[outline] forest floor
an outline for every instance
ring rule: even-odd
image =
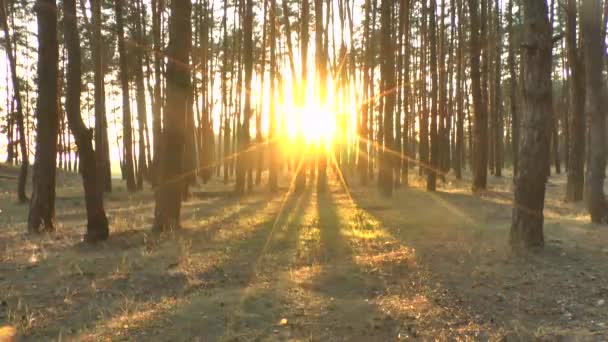
[[[437,193],[426,193],[419,178],[412,176],[410,188],[400,187],[391,199],[382,199],[374,186],[362,187],[353,178],[347,188],[331,173],[327,192],[319,193],[312,188],[300,195],[283,191],[273,195],[262,189],[241,199],[226,194],[229,187],[216,183],[193,190],[193,198],[184,203],[182,216],[183,230],[158,236],[150,232],[154,203],[151,190],[130,196],[120,185],[105,199],[111,226],[111,240],[92,246],[81,243],[85,223],[84,202],[78,175],[61,173],[58,180],[57,233],[37,238],[26,235],[27,207],[16,203],[14,169],[0,166],[0,326],[8,324],[17,328],[22,341],[54,340],[81,341],[117,340],[140,341],[394,341],[399,340],[608,341],[608,227],[591,225],[583,205],[564,204],[565,175],[553,176],[548,185],[545,233],[546,247],[543,252],[523,258],[511,256],[508,246],[512,194],[510,177],[490,177],[490,191],[479,196],[471,195],[467,180],[442,183]]]

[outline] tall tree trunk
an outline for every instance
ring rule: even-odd
[[[604,67],[603,58],[605,46],[602,36],[601,0],[587,0],[582,3],[581,19],[582,43],[584,55],[586,93],[585,102],[585,113],[589,121],[589,142],[587,176],[587,203],[592,222],[597,223],[608,223],[608,214],[604,192],[604,185],[606,162],[606,121],[604,107],[604,90],[603,71]]]
[[[463,10],[463,0],[457,0],[458,28],[457,70],[456,92],[457,110],[456,147],[456,152],[454,156],[454,166],[456,178],[461,180],[464,157],[464,147],[465,143],[464,138],[464,102],[463,89],[465,81],[464,80],[464,63],[463,59],[465,42],[464,29],[465,16]]]
[[[326,79],[327,75],[326,42],[323,37],[327,35],[323,23],[323,0],[315,0],[315,45],[316,69],[318,86],[319,100],[321,106],[325,105],[326,97]],[[327,155],[325,152],[325,142],[323,138],[321,138],[319,144],[317,155],[317,186],[319,191],[324,191],[326,186],[326,177]],[[329,19],[329,8],[328,8],[327,15]]]
[[[429,27],[430,61],[431,87],[431,110],[430,115],[431,119],[430,134],[431,153],[430,160],[430,166],[427,171],[427,178],[426,187],[428,191],[436,191],[436,183],[437,173],[439,170],[439,147],[440,143],[438,135],[438,88],[437,65],[437,50],[436,27],[436,0],[430,0]]]
[[[487,108],[482,96],[480,66],[481,47],[480,38],[480,19],[478,14],[479,6],[478,0],[468,0],[470,12],[470,25],[471,29],[470,36],[470,72],[474,113],[474,130],[473,153],[473,185],[472,189],[474,192],[486,189],[487,183],[487,128],[488,124],[487,113]]]
[[[162,54],[163,44],[161,40],[162,22],[161,20],[164,9],[164,0],[152,0],[152,31],[154,51],[154,99],[152,108],[153,132],[154,141],[153,142],[153,173],[152,177],[153,183],[156,183],[159,170],[159,162],[161,151],[162,129],[162,69],[164,58]]]
[[[404,62],[403,96],[404,104],[404,121],[402,137],[403,143],[402,141],[403,156],[401,178],[402,184],[406,186],[409,185],[409,170],[410,166],[409,159],[413,156],[410,152],[410,145],[412,145],[409,138],[410,138],[409,129],[414,106],[412,102],[413,98],[411,93],[410,70],[411,53],[410,44],[410,39],[411,29],[410,25],[411,7],[411,0],[403,0],[402,3],[403,9],[402,16],[404,32],[404,54],[403,58]]]
[[[243,29],[244,33],[243,52],[244,56],[245,78],[245,93],[244,116],[243,123],[240,134],[240,149],[239,158],[237,161],[236,194],[243,194],[245,191],[245,179],[247,171],[250,167],[250,154],[245,151],[249,148],[250,132],[249,124],[252,116],[251,91],[252,87],[253,61],[253,0],[245,0],[246,4]]]
[[[9,62],[11,71],[11,77],[15,101],[16,101],[16,119],[19,136],[19,143],[21,158],[21,164],[17,189],[18,199],[20,203],[25,203],[29,200],[26,195],[26,187],[29,162],[29,154],[26,141],[24,115],[21,94],[19,78],[17,74],[16,57],[13,52],[7,17],[8,17],[7,8],[4,0],[0,0],[0,19],[2,20],[1,24],[4,29],[6,52],[7,58]]]
[[[120,80],[122,91],[123,128],[123,142],[125,162],[125,174],[127,185],[128,192],[134,192],[136,188],[133,158],[133,149],[131,117],[129,89],[129,83],[128,64],[126,52],[124,29],[123,6],[123,0],[115,0],[115,7],[117,28],[119,60]]]
[[[494,133],[495,140],[494,144],[495,174],[498,178],[502,176],[504,145],[504,125],[501,87],[502,77],[502,36],[501,21],[499,5],[499,0],[495,0],[494,5],[495,29],[495,41],[494,82],[493,100],[494,104],[493,108],[494,114]]]
[[[548,177],[547,166],[549,161],[550,141],[550,132],[547,128],[552,119],[552,87],[551,78],[552,46],[551,27],[547,16],[548,12],[546,0],[524,1],[524,42],[523,47],[524,69],[524,108],[522,120],[522,135],[519,153],[520,157],[519,171],[515,180],[514,200],[510,238],[511,247],[515,250],[525,250],[544,246],[543,227],[543,213],[546,182]]]
[[[57,32],[57,6],[55,0],[37,0],[36,5],[38,28],[38,97],[36,114],[37,120],[36,149],[33,176],[33,187],[28,220],[28,232],[33,233],[39,233],[45,231],[54,231],[55,186],[57,143],[57,135],[59,122],[58,95],[58,61],[59,63]]]
[[[269,14],[270,32],[270,80],[269,125],[268,139],[269,141],[269,159],[270,163],[269,172],[269,188],[271,192],[277,191],[278,187],[278,174],[279,164],[278,157],[279,151],[277,142],[275,141],[277,137],[277,125],[276,102],[276,73],[277,69],[276,44],[277,37],[276,28],[276,0],[270,0],[270,10]]]
[[[308,0],[302,0],[301,5],[300,54],[301,52],[301,82],[298,102],[299,101],[302,106],[305,100],[308,78],[308,67],[307,69],[308,57],[309,31],[309,17],[310,9]],[[302,191],[306,186],[306,175],[308,155],[306,148],[304,147],[299,158],[299,163],[297,171],[295,190],[298,191]],[[298,131],[298,140],[301,146],[304,146],[303,132]]]
[[[107,239],[109,234],[108,222],[103,205],[103,191],[97,179],[98,170],[96,166],[95,154],[92,143],[92,133],[83,122],[80,111],[81,79],[81,52],[79,34],[77,23],[76,7],[75,0],[64,0],[63,4],[64,16],[64,39],[68,54],[67,76],[66,111],[69,126],[74,136],[81,161],[79,165],[83,180],[87,217],[87,230],[84,241],[93,242]]]
[[[566,17],[566,37],[567,53],[570,76],[568,84],[570,93],[570,119],[569,128],[571,131],[570,135],[569,156],[567,160],[568,165],[567,167],[568,171],[566,191],[566,201],[571,202],[581,201],[583,198],[584,190],[585,142],[586,138],[585,119],[585,91],[584,66],[583,61],[577,47],[577,4],[576,0],[567,0]]]
[[[261,182],[261,178],[264,167],[264,152],[267,148],[262,148],[263,141],[262,132],[262,114],[264,101],[260,101],[259,109],[256,115],[256,131],[257,157],[256,178],[255,182],[258,186]],[[268,10],[268,0],[264,0],[262,37],[261,57],[260,76],[260,80],[261,98],[264,98],[264,84],[266,69],[266,56],[268,16],[267,14]],[[303,5],[308,3],[307,0],[303,0]],[[305,33],[302,30],[302,36]],[[304,36],[301,38],[304,39]]]
[[[420,162],[419,173],[422,177],[422,174],[428,172],[429,163],[429,116],[427,96],[427,82],[426,78],[428,41],[428,24],[427,24],[429,16],[426,1],[421,2],[422,10],[422,21],[421,38],[422,42],[420,51],[421,55],[421,63],[419,76],[421,105],[420,113],[421,113],[419,133],[420,137],[419,154]]]
[[[516,176],[518,172],[518,167],[519,143],[520,137],[519,133],[520,129],[518,103],[519,99],[518,94],[517,77],[515,63],[515,30],[513,21],[513,2],[517,0],[509,0],[507,13],[508,29],[509,33],[508,63],[509,75],[510,79],[509,84],[509,96],[511,116],[512,153],[513,171],[514,176]]]
[[[186,117],[189,113],[188,108],[188,99],[191,95],[191,83],[189,58],[191,51],[191,0],[171,0],[171,14],[169,26],[169,44],[167,49],[168,59],[166,74],[166,106],[164,111],[160,161],[159,166],[159,184],[156,191],[156,203],[154,223],[154,229],[160,231],[174,230],[180,227],[180,215],[184,181],[181,176],[183,171]]]
[[[368,169],[370,160],[369,135],[369,117],[370,107],[373,107],[373,99],[368,96],[370,84],[370,72],[369,67],[371,64],[372,54],[370,34],[371,29],[370,26],[371,0],[365,0],[364,35],[364,43],[366,47],[365,57],[363,65],[363,95],[364,93],[363,103],[361,107],[361,119],[359,136],[358,159],[359,172],[361,184],[366,185],[368,180]]]
[[[137,184],[137,190],[143,189],[143,183],[144,177],[147,173],[146,142],[144,133],[147,119],[147,106],[146,102],[143,70],[144,56],[144,47],[145,45],[143,33],[141,14],[144,5],[141,0],[137,0],[135,4],[135,42],[136,40],[135,65],[136,94],[138,129],[139,142],[138,143],[138,163]]]
[[[102,48],[103,44],[102,40],[101,25],[102,20],[101,15],[102,0],[90,0],[92,15],[93,35],[92,56],[94,67],[94,86],[95,108],[95,136],[96,166],[98,170],[98,181],[103,190],[108,192],[112,190],[112,186],[110,157],[106,112],[105,89],[105,83],[104,79],[105,71]]]
[[[383,87],[381,91],[384,95],[384,109],[383,134],[384,146],[381,147],[380,156],[379,182],[381,193],[385,196],[391,196],[393,189],[393,160],[395,159],[392,154],[393,150],[394,137],[393,132],[393,113],[395,105],[396,94],[394,56],[394,50],[392,33],[392,8],[393,4],[392,0],[382,0],[381,9],[381,39],[382,59],[381,69],[382,83]]]

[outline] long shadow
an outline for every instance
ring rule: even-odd
[[[200,236],[209,237],[214,233],[206,230],[210,228],[220,227],[234,220],[240,215],[247,215],[256,212],[266,201],[266,197],[247,203],[228,216],[216,221],[213,226],[177,234],[173,237],[167,235],[156,250],[146,251],[147,229],[124,231],[113,235],[111,240],[93,247],[79,244],[52,258],[41,261],[35,267],[22,269],[5,281],[0,279],[0,285],[4,282],[10,288],[10,279],[27,278],[38,285],[38,289],[16,289],[10,298],[6,298],[9,306],[16,305],[15,300],[32,303],[31,310],[48,311],[43,325],[25,331],[24,340],[36,340],[63,335],[77,334],[80,329],[88,330],[93,325],[97,325],[108,317],[112,317],[125,310],[126,300],[131,307],[160,300],[165,297],[176,297],[183,296],[193,289],[190,275],[178,272],[170,272],[171,266],[180,262],[178,253],[167,249],[178,249],[174,246],[186,240],[193,240]],[[200,212],[211,215],[214,209],[210,207]],[[56,268],[63,264],[61,273]],[[75,331],[64,331],[69,327]],[[193,244],[195,250],[198,245]]]
[[[182,299],[179,303],[165,310],[160,310],[139,324],[132,324],[126,332],[131,338],[153,338],[161,334],[165,340],[192,340],[197,337],[207,340],[215,340],[226,334],[227,329],[246,332],[259,325],[269,324],[269,314],[273,320],[279,315],[272,309],[280,307],[277,292],[257,289],[258,281],[264,282],[276,275],[278,262],[285,261],[275,257],[287,253],[297,242],[298,231],[310,194],[288,195],[282,213],[277,214],[277,210],[273,210],[260,222],[239,235],[235,236],[215,247],[228,253],[205,270],[190,276],[199,280],[199,285],[184,292]],[[172,328],[166,329],[167,322],[171,322]],[[209,254],[202,253],[199,257],[204,258]],[[233,227],[238,230],[243,227]]]
[[[346,235],[350,225],[344,214],[340,214],[340,210],[348,210],[336,202],[336,196],[347,196],[342,190],[336,191],[337,184],[328,182],[328,191],[318,193],[317,204],[317,211],[319,216],[320,252],[321,256],[319,261],[320,271],[310,279],[310,284],[303,284],[305,289],[325,299],[325,306],[319,308],[315,320],[311,324],[315,327],[316,337],[321,340],[341,340],[346,339],[356,341],[379,341],[396,340],[398,333],[398,322],[391,320],[387,320],[377,304],[377,300],[384,294],[385,288],[381,279],[373,275],[354,261],[358,255],[351,244],[350,238]]]
[[[530,255],[525,258],[514,258],[508,250],[508,234],[511,212],[511,205],[506,194],[485,194],[481,197],[458,193],[444,192],[428,193],[419,189],[408,189],[400,191],[390,200],[380,200],[357,189],[354,199],[358,206],[384,225],[386,229],[401,245],[413,247],[416,251],[416,261],[428,275],[428,279],[421,279],[427,297],[453,313],[454,326],[445,325],[442,329],[451,330],[455,326],[486,326],[482,329],[508,330],[523,328],[532,331],[540,325],[539,312],[543,312],[542,320],[556,327],[563,323],[563,314],[556,302],[572,300],[580,303],[581,298],[572,299],[569,280],[580,278],[580,268],[569,267],[581,260],[593,260],[588,253],[577,247],[554,243],[548,238],[544,251],[538,255]],[[591,278],[606,281],[605,262],[601,269],[591,265],[583,272]],[[587,317],[586,321],[597,318],[597,313],[581,308],[575,315]],[[545,228],[548,237],[554,227],[551,222]],[[552,284],[552,291],[546,291],[547,283]],[[447,336],[463,336],[454,331]]]

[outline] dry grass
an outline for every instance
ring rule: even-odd
[[[301,194],[268,194],[262,190],[243,199],[223,195],[229,188],[214,182],[184,204],[182,231],[156,236],[149,231],[154,206],[151,191],[129,196],[121,187],[108,196],[106,203],[111,220],[111,240],[92,247],[80,243],[85,223],[79,181],[75,175],[60,174],[57,207],[58,233],[35,238],[24,234],[27,207],[14,204],[13,179],[0,178],[0,272],[0,324],[15,327],[22,340],[252,341],[256,340],[287,341],[496,340],[506,337],[525,341],[540,337],[546,340],[564,339],[597,341],[608,339],[608,300],[607,230],[587,223],[584,207],[562,203],[564,177],[552,177],[547,204],[546,227],[547,247],[543,253],[522,259],[511,257],[506,245],[510,218],[510,179],[491,179],[492,190],[482,196],[471,196],[465,182],[451,182],[432,195],[417,187],[397,190],[393,199],[382,199],[373,188],[358,187],[353,179],[347,193],[334,176],[326,194],[310,190]]]

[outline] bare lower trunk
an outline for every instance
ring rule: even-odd
[[[543,227],[543,213],[545,194],[545,188],[548,175],[547,166],[549,162],[550,140],[550,131],[546,128],[551,122],[552,115],[551,80],[552,43],[551,30],[547,15],[547,5],[545,0],[538,1],[528,1],[524,3],[524,67],[525,71],[524,80],[524,107],[522,121],[522,134],[519,154],[520,158],[519,171],[515,179],[514,201],[510,239],[511,246],[515,250],[525,250],[544,246]]]
[[[166,73],[167,78],[165,115],[163,119],[164,128],[162,132],[161,150],[159,168],[159,182],[156,192],[156,203],[154,223],[154,230],[165,231],[179,228],[182,196],[183,192],[183,180],[181,176],[183,169],[183,161],[185,137],[184,129],[188,112],[188,98],[191,93],[190,84],[191,80],[189,68],[189,59],[191,47],[191,15],[191,0],[171,0],[170,39],[168,49],[168,61]]]
[[[91,131],[86,127],[82,119],[80,111],[81,77],[81,61],[80,42],[78,34],[75,0],[63,0],[65,17],[64,22],[64,38],[68,53],[66,104],[66,112],[69,126],[74,136],[81,160],[79,164],[83,180],[87,215],[87,231],[84,239],[89,242],[94,242],[107,239],[109,234],[108,222],[103,205],[103,191],[97,179],[97,171]]]
[[[589,142],[587,176],[587,203],[592,222],[597,223],[608,223],[608,213],[604,191],[604,185],[606,162],[606,120],[603,106],[604,90],[603,72],[604,66],[603,55],[605,48],[602,36],[601,6],[599,0],[588,0],[583,3],[581,16],[582,20],[582,28],[585,74],[586,91],[585,112],[589,122]]]
[[[33,233],[39,233],[45,231],[54,231],[55,184],[57,143],[57,135],[59,122],[58,97],[58,55],[57,26],[57,6],[55,0],[37,0],[36,7],[38,22],[38,36],[39,44],[38,75],[39,93],[36,112],[37,120],[36,150],[33,174],[33,187],[28,220],[28,232]]]

